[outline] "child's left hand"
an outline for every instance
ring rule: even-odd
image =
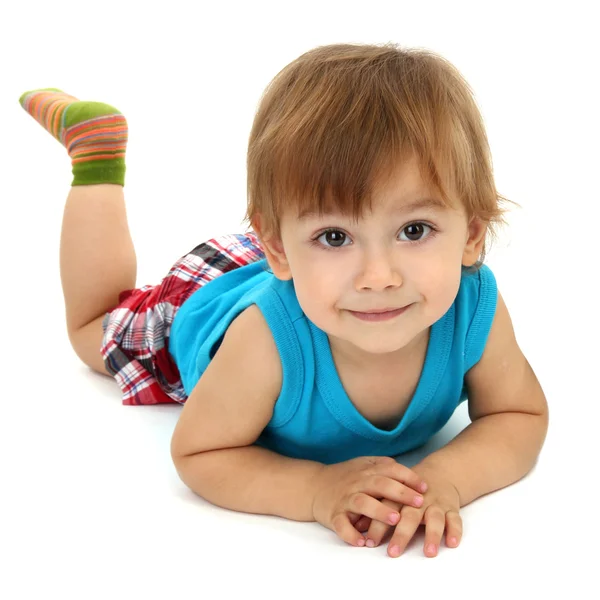
[[[455,486],[436,470],[419,464],[411,469],[422,476],[429,486],[424,495],[424,505],[419,508],[400,504],[384,499],[383,503],[398,510],[400,514],[400,519],[397,525],[391,526],[379,521],[372,521],[364,516],[358,519],[354,526],[360,531],[364,531],[368,528],[366,536],[367,541],[372,540],[374,546],[378,546],[388,531],[395,529],[388,545],[388,553],[390,557],[397,557],[401,555],[421,524],[425,524],[425,531],[424,554],[428,557],[436,557],[444,532],[447,546],[453,548],[457,547],[460,542],[462,534],[462,520],[459,514],[460,506],[460,499],[459,494]]]

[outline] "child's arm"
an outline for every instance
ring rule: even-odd
[[[466,374],[466,384],[468,392],[469,413],[472,423],[445,447],[427,457],[421,464],[438,469],[455,485],[459,493],[461,507],[481,496],[512,484],[527,474],[534,465],[544,442],[548,425],[548,408],[544,393],[531,367],[518,346],[509,313],[500,293],[498,293],[497,310],[482,359]]]
[[[321,463],[293,460],[253,445],[272,416],[273,408],[281,389],[282,369],[276,346],[266,323],[256,306],[250,306],[231,324],[215,356],[187,400],[174,432],[171,445],[171,454],[179,476],[192,490],[210,502],[234,510],[278,515],[297,520],[312,520],[312,487],[315,476],[321,469]]]
[[[389,457],[363,457],[337,465],[324,465],[313,461],[292,459],[253,445],[271,418],[282,385],[282,370],[279,355],[270,330],[258,308],[252,305],[231,324],[215,356],[185,403],[172,438],[171,454],[179,476],[194,492],[216,505],[243,512],[276,515],[295,520],[306,521],[316,520],[333,530],[346,542],[358,544],[362,535],[352,527],[348,513],[365,514],[375,519],[388,520],[393,512],[378,499],[388,497],[404,504],[412,504],[423,482],[421,477]]]

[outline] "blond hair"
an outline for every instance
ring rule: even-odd
[[[429,50],[402,47],[389,43],[384,45],[337,44],[318,47],[303,54],[280,71],[264,91],[250,132],[247,157],[247,208],[245,219],[254,226],[259,215],[262,235],[279,236],[280,216],[285,209],[321,213],[334,208],[358,218],[371,205],[374,188],[397,166],[416,153],[423,179],[438,190],[444,203],[450,206],[461,201],[469,218],[475,216],[485,221],[492,236],[496,224],[504,222],[501,202],[512,202],[497,193],[493,176],[491,156],[483,120],[469,86],[456,68],[445,59]]]

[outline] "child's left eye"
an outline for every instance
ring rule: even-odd
[[[424,235],[424,230],[433,231],[433,228],[425,223],[420,222],[416,222],[408,225],[401,231],[400,237],[405,231],[408,239],[402,240],[404,241],[415,242],[420,241],[429,235],[429,234]]]

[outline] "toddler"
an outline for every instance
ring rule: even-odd
[[[65,146],[72,161],[73,180],[64,211],[60,251],[60,268],[68,335],[75,352],[91,369],[114,377],[128,406],[175,402],[184,405],[170,444],[172,459],[182,481],[205,500],[230,509],[320,523],[354,546],[375,547],[388,537],[387,554],[395,558],[403,552],[421,524],[425,524],[424,554],[435,557],[444,538],[447,547],[458,547],[462,534],[461,506],[521,479],[534,465],[546,436],[549,412],[542,388],[516,341],[511,320],[491,270],[484,263],[486,243],[503,217],[484,126],[469,86],[452,64],[431,51],[387,45],[335,44],[309,50],[280,71],[264,92],[250,134],[247,158],[247,231],[205,241],[180,258],[159,284],[136,288],[136,257],[128,227],[124,199],[127,120],[114,106],[82,101],[57,89],[39,89],[22,94],[20,105]],[[424,444],[448,421],[459,404],[466,399],[472,423],[452,441],[410,469],[392,458]]]

